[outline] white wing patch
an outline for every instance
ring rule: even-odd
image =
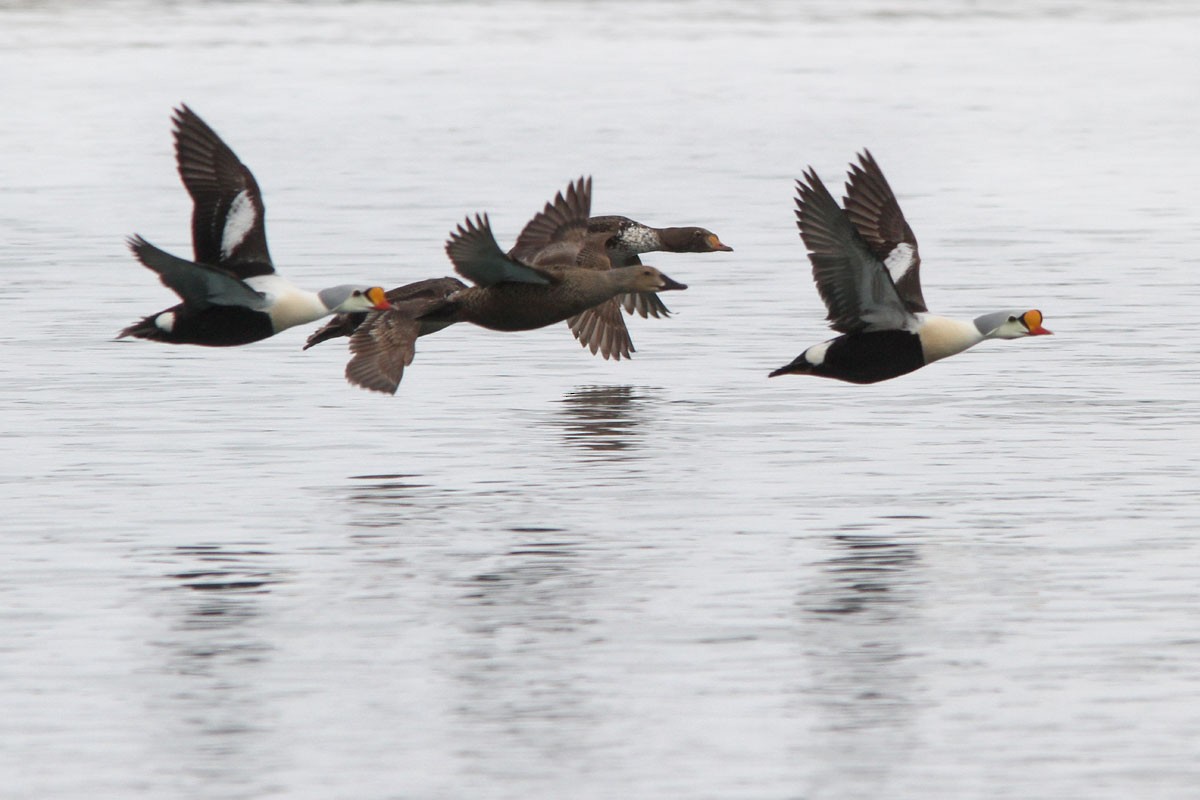
[[[244,240],[249,232],[254,228],[257,220],[257,211],[247,190],[242,190],[234,199],[227,214],[222,234],[221,253],[223,258],[228,259]]]
[[[915,248],[907,243],[899,243],[892,250],[885,259],[884,263],[894,283],[898,283],[903,276],[913,266]]]
[[[154,321],[154,325],[161,330],[168,333],[173,330],[175,322],[175,313],[170,311],[158,314]]]

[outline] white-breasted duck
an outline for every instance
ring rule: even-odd
[[[392,309],[371,315],[355,330],[350,342],[352,357],[345,370],[349,382],[370,390],[395,393],[406,366],[413,361],[416,338],[451,323],[466,322],[497,331],[531,330],[560,322],[624,293],[687,289],[653,267],[642,265],[605,269],[576,265],[574,248],[567,247],[557,258],[548,255],[532,265],[506,255],[497,244],[486,216],[477,216],[460,224],[447,240],[446,251],[457,271],[476,285],[440,296],[435,292],[394,304]],[[564,225],[576,232],[566,238],[584,240],[590,204],[591,180],[580,179],[557,197],[531,224],[550,214],[553,228]]]
[[[180,297],[182,303],[132,324],[117,335],[180,344],[235,346],[265,339],[289,327],[305,324],[334,313],[388,309],[390,305],[381,287],[345,284],[314,292],[299,288],[276,273],[267,249],[262,195],[252,173],[206,123],[184,104],[173,113],[175,150],[180,177],[193,200],[192,233],[194,262],[173,256],[135,235],[127,241],[134,255]]]
[[[812,265],[813,278],[827,309],[830,326],[843,335],[808,348],[789,364],[770,373],[770,377],[786,374],[809,374],[862,384],[873,383],[904,375],[933,362],[961,352],[987,339],[1013,339],[1052,333],[1043,327],[1041,311],[997,311],[966,321],[931,315],[922,296],[919,277],[920,259],[916,239],[875,159],[865,149],[850,171],[842,210],[811,167],[797,183],[796,220]]]

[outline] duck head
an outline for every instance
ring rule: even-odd
[[[734,249],[721,242],[718,236],[709,230],[699,227],[675,227],[661,229],[660,236],[665,249],[671,252],[694,252],[699,253],[720,251],[725,252],[730,252]]]
[[[377,286],[370,287],[358,285],[341,285],[323,290],[318,293],[321,300],[333,313],[348,313],[389,310],[392,306],[386,298],[384,289]]]
[[[629,283],[629,291],[638,292],[659,292],[671,290],[679,290],[688,289],[687,285],[675,281],[656,268],[650,266],[642,265],[640,266],[625,268],[631,271],[631,279]]]
[[[978,317],[973,321],[983,338],[994,339],[1014,339],[1028,336],[1051,335],[1051,331],[1042,326],[1043,316],[1037,309],[1021,312],[995,312]]]

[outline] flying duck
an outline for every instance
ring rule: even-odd
[[[601,270],[642,264],[640,254],[657,251],[702,253],[733,250],[709,230],[696,226],[655,228],[622,216],[597,216],[589,218],[586,231],[568,233],[552,226],[555,218],[547,213],[525,227],[509,255],[533,263],[546,258],[574,257],[574,264]],[[644,317],[669,317],[670,311],[655,293],[626,293],[567,320],[574,337],[594,354],[598,352],[606,359],[630,358],[635,349],[619,310],[622,304],[629,314],[637,313]]]
[[[194,262],[173,256],[136,235],[127,241],[135,257],[181,298],[181,304],[145,318],[122,330],[117,338],[134,337],[171,343],[216,346],[242,345],[269,337],[287,328],[314,321],[333,313],[389,309],[383,288],[344,284],[314,292],[300,289],[276,273],[267,248],[262,195],[252,173],[206,123],[184,104],[173,115],[173,130],[179,174],[194,203],[192,226]]]
[[[732,248],[722,243],[717,235],[704,228],[695,226],[655,228],[623,216],[590,216],[585,232],[573,224],[564,224],[551,203],[527,225],[508,254],[510,258],[531,264],[572,262],[576,265],[602,270],[618,267],[641,265],[640,254],[657,251],[682,253],[731,252]],[[643,317],[667,317],[670,312],[655,293],[631,293],[607,301],[566,320],[575,337],[594,354],[598,352],[606,359],[629,358],[635,348],[617,309],[621,303],[629,313],[638,313]],[[458,280],[448,277],[421,281],[388,291],[386,297],[390,302],[399,303],[434,293],[444,294],[466,286]],[[350,335],[368,317],[366,313],[338,314],[309,337],[304,349],[332,338]],[[423,323],[420,335],[440,330],[445,324],[429,330],[429,323]]]
[[[916,240],[881,169],[866,149],[850,171],[842,210],[811,167],[797,183],[797,223],[812,264],[814,281],[827,308],[830,326],[842,335],[808,348],[789,364],[770,373],[771,377],[784,374],[810,374],[864,385],[902,376],[933,362],[961,352],[987,339],[1013,339],[1052,333],[1043,327],[1041,311],[995,311],[966,322],[930,314],[923,299],[919,278],[920,259]]]
[[[345,370],[350,383],[372,390],[395,394],[405,367],[413,361],[416,337],[451,324],[464,321],[497,331],[531,330],[560,322],[619,295],[631,292],[656,292],[688,288],[647,265],[602,269],[576,265],[577,251],[571,246],[558,256],[543,255],[533,265],[507,255],[498,246],[486,215],[478,215],[457,226],[446,243],[446,251],[457,272],[476,284],[443,295],[433,292],[394,304],[391,310],[371,315],[355,330],[350,342],[352,357]],[[567,227],[567,238],[585,241],[591,191],[591,180],[582,178],[562,192],[530,224],[545,222],[551,228]]]

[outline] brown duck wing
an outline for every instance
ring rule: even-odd
[[[617,299],[623,306],[627,313],[632,314],[636,313],[643,318],[668,318],[671,312],[657,293],[647,292],[643,293],[632,293],[620,295]],[[614,267],[641,265],[642,261],[636,253],[620,257],[619,263],[615,258],[612,262]],[[613,256],[611,249],[608,255]]]
[[[220,266],[242,279],[274,272],[265,235],[265,209],[259,188],[251,172],[209,126],[186,105],[180,105],[173,117],[175,146],[178,169],[183,182],[193,200],[192,235],[195,261]]]
[[[404,368],[412,363],[415,353],[415,342],[421,325],[411,315],[390,311],[383,312],[360,327],[350,339],[350,348],[352,356],[345,369],[346,379],[353,384],[369,390],[394,394],[402,379]]]
[[[619,302],[615,297],[566,320],[575,338],[593,354],[600,353],[604,359],[619,360],[623,358],[630,358],[635,349],[624,321]]]
[[[865,149],[859,156],[860,164],[851,166],[844,201],[846,214],[880,261],[885,265],[907,310],[914,313],[927,311],[921,288],[919,275],[920,259],[917,242],[911,228],[906,221],[891,188],[870,152]]]
[[[446,245],[446,252],[458,272],[480,286],[489,286],[506,281],[523,283],[546,284],[557,282],[557,277],[551,272],[536,268],[509,257],[500,249],[490,228],[490,224],[486,214],[481,216],[477,214],[474,220],[469,217],[451,233]]]
[[[588,242],[588,218],[590,211],[592,183],[590,178],[582,177],[567,187],[565,194],[561,192],[527,223],[508,255],[529,265],[542,256],[541,263],[552,263],[545,258],[567,259],[565,263],[573,263],[575,258]],[[564,263],[559,259],[553,263]]]
[[[867,330],[903,329],[912,319],[899,296],[888,271],[830,194],[811,167],[797,183],[796,217],[801,236],[808,249],[814,280],[828,311],[827,319],[834,330],[845,333]]]

